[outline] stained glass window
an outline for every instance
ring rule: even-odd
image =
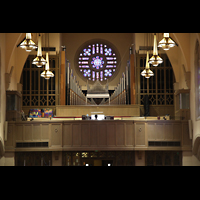
[[[111,77],[112,77],[116,70],[118,63],[118,59],[115,52],[113,50],[109,45],[101,43],[93,43],[88,45],[79,53],[78,64],[79,70],[85,78],[86,78],[91,81],[95,81],[97,80],[101,81],[105,81]]]

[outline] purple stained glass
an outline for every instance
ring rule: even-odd
[[[111,69],[107,70],[108,69],[104,70],[104,76],[109,77],[107,76],[111,77],[112,75],[112,70]]]
[[[100,45],[96,44],[96,53],[99,53],[99,46]]]
[[[93,71],[92,74],[93,79],[95,79],[95,71]]]
[[[85,49],[82,51],[84,51],[83,55],[86,56],[91,56],[91,52],[90,54],[91,50],[92,49]]]
[[[107,65],[106,68],[113,68],[113,65]]]
[[[82,65],[82,68],[89,68],[89,65]]]
[[[101,43],[100,48],[100,53],[103,54],[103,45]]]
[[[104,49],[106,57],[107,55],[111,56],[112,54],[112,49],[111,48],[107,49],[109,48],[106,48]]]
[[[96,78],[99,79],[99,72],[96,72]]]
[[[102,68],[103,68],[103,66],[104,62],[102,57],[96,56],[95,58],[94,56],[91,62],[91,63],[93,66],[92,67],[97,69]]]
[[[89,60],[89,57],[83,57],[82,60]]]
[[[80,55],[77,62],[80,70],[79,70],[83,75],[83,76],[89,80],[96,81],[97,79],[101,81],[107,80],[108,78],[112,76],[115,71],[116,66],[117,62],[117,58],[115,52],[113,52],[112,48],[104,44],[98,43],[94,44],[94,43],[89,45],[85,48],[82,51],[79,55]]]
[[[91,70],[88,70],[84,69],[83,73],[84,71],[84,77],[90,77],[91,75]]]
[[[93,45],[92,50],[92,54],[95,54],[95,45]]]
[[[107,60],[113,60],[115,58],[111,57],[106,57]]]
[[[101,71],[100,74],[100,78],[103,79],[103,71]]]

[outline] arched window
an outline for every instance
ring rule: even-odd
[[[34,55],[29,55],[24,66],[23,71],[21,77],[21,82],[23,85],[22,98],[22,102],[23,110],[29,110],[30,108],[37,107],[35,108],[55,107],[58,103],[58,95],[59,97],[58,86],[59,78],[58,74],[59,70],[59,66],[58,62],[59,60],[59,56],[57,55],[50,55],[49,60],[50,68],[55,75],[55,77],[48,80],[47,80],[40,76],[45,67],[39,68],[32,64],[32,60],[34,59]]]
[[[196,90],[196,117],[199,121],[200,117],[200,50],[199,41],[197,40],[195,48],[195,60],[194,58],[195,62],[194,64],[195,66],[195,82],[196,88],[195,86]]]
[[[138,76],[140,84],[138,84],[138,94],[139,92],[138,99],[139,97],[138,102],[140,102],[140,105],[144,105],[144,99],[147,94],[149,97],[149,104],[152,105],[157,105],[161,106],[172,105],[174,104],[174,96],[173,85],[175,81],[173,70],[172,66],[169,59],[166,54],[162,54],[163,63],[157,67],[151,67],[151,69],[154,73],[154,76],[148,79],[144,77],[140,76],[140,74],[138,74]],[[140,54],[138,56],[138,61],[139,63],[137,64],[139,68],[138,72],[141,73],[141,71],[143,71],[146,61],[146,55]]]
[[[94,42],[95,41],[90,41],[80,47],[77,52],[77,55],[75,59],[75,63],[77,64],[76,71],[78,71],[82,79],[86,81],[88,80],[93,82],[97,80],[102,81],[100,82],[106,81],[112,77],[116,72],[120,61],[119,60],[119,54],[115,51],[117,51],[115,47],[113,48],[112,44],[109,44],[105,41],[101,40],[97,40]]]

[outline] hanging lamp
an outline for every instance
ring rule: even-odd
[[[150,58],[149,63],[150,64],[151,64],[156,67],[163,62],[163,60],[160,56],[159,58],[157,47],[156,33],[155,35],[154,33],[154,41],[153,56]]]
[[[164,51],[165,50],[168,50],[173,47],[177,45],[176,44],[170,37],[169,39],[169,33],[164,33],[164,37],[159,43],[158,47],[162,47]]]
[[[37,57],[33,60],[32,64],[34,64],[38,67],[42,67],[43,64],[44,66],[47,62],[42,56],[41,40],[41,37],[39,34],[38,41],[38,46]]]
[[[31,33],[26,33],[26,39],[18,46],[21,47],[23,50],[24,48],[27,52],[31,52],[32,50],[37,48],[37,46],[33,41],[31,38]]]
[[[145,77],[146,78],[151,78],[149,77],[154,76],[154,73],[150,70],[149,61],[148,63],[149,59],[149,52],[147,51],[146,63],[146,67],[145,68],[141,73],[141,75]]]
[[[46,54],[46,58],[47,62],[45,66],[45,70],[41,73],[41,77],[43,77],[48,80],[49,79],[52,77],[54,77],[54,75],[49,69],[49,57],[47,52]]]

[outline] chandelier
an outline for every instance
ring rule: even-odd
[[[154,73],[150,70],[149,61],[148,63],[149,59],[149,52],[147,51],[146,63],[146,67],[145,68],[141,73],[141,75],[145,77],[146,78],[151,78],[149,77],[154,76]]]
[[[49,79],[52,77],[54,77],[54,75],[49,69],[49,57],[47,52],[46,54],[46,58],[47,62],[45,66],[45,70],[41,73],[41,77],[43,77],[48,80]]]
[[[31,52],[32,50],[37,48],[37,46],[33,41],[31,38],[31,33],[26,33],[26,39],[18,46],[21,47],[23,50],[24,48],[27,52]]]
[[[169,33],[164,33],[164,37],[159,43],[158,47],[162,47],[164,50],[168,50],[173,47],[177,45],[176,44],[170,37],[169,39]]]
[[[154,33],[154,41],[153,56],[150,58],[149,63],[150,64],[151,64],[156,67],[163,62],[163,60],[160,56],[159,58],[157,47],[156,33],[155,35]]]
[[[41,40],[41,37],[39,34],[38,42],[38,46],[37,57],[33,60],[32,64],[34,64],[38,67],[42,67],[43,64],[44,66],[47,62],[42,56]]]

